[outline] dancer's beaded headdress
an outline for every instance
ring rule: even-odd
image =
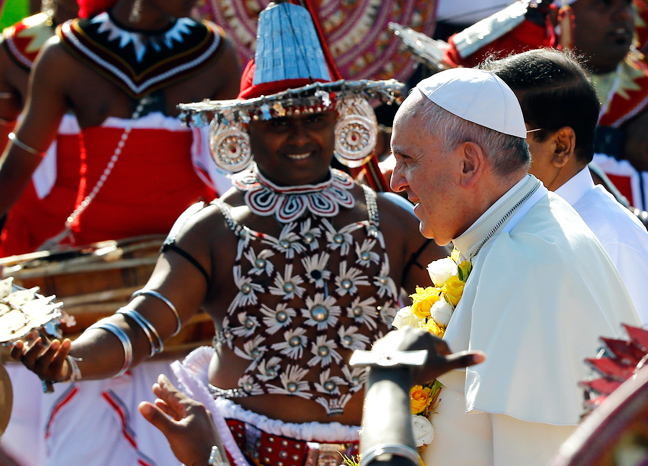
[[[383,81],[356,81],[332,80],[335,71],[325,47],[321,43],[314,23],[309,11],[300,6],[285,2],[270,4],[259,16],[256,53],[245,69],[241,82],[241,90],[236,100],[212,101],[180,105],[186,122],[198,126],[210,124],[210,144],[215,162],[225,172],[233,173],[243,170],[251,161],[249,138],[243,127],[251,120],[261,120],[337,109],[339,116],[336,128],[336,158],[348,166],[360,166],[371,156],[376,140],[377,126],[375,116],[368,99],[376,99],[389,103],[398,99],[403,86],[395,80]]]

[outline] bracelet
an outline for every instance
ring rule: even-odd
[[[226,462],[224,462],[220,451],[218,447],[216,446],[212,446],[212,447],[208,463],[209,466],[224,466]]]
[[[427,359],[428,354],[428,350],[406,351],[395,351],[388,353],[381,353],[373,351],[355,350],[348,365],[389,367],[400,366],[422,366]]]
[[[69,355],[66,357],[70,370],[70,377],[62,382],[75,382],[81,380],[82,376],[79,368],[77,362],[83,360]],[[43,393],[53,393],[54,389],[53,385],[58,382],[54,381],[46,380],[41,379],[42,389],[43,387]]]
[[[149,357],[153,356],[159,352],[163,351],[164,346],[163,341],[154,326],[136,310],[130,308],[122,307],[116,313],[129,317],[143,330],[149,340],[150,348],[150,352]]]
[[[100,321],[90,326],[87,330],[96,329],[106,330],[116,336],[120,341],[122,345],[124,353],[124,361],[122,366],[118,373],[115,376],[121,375],[129,369],[133,361],[133,352],[132,343],[128,335],[118,326],[110,322],[102,322]]]
[[[14,132],[8,134],[8,138],[12,143],[21,149],[27,152],[42,158],[46,151],[40,151],[26,144],[18,139]]]
[[[70,378],[67,380],[70,382],[74,382],[78,381],[82,379],[82,375],[80,370],[78,366],[78,361],[82,361],[82,358],[77,358],[69,355],[66,357],[70,370]]]
[[[178,334],[182,326],[182,322],[179,313],[176,308],[170,300],[157,291],[144,289],[140,289],[132,294],[131,299],[136,298],[134,297],[145,295],[149,295],[157,298],[165,303],[170,309],[173,313],[176,319],[176,329],[172,336],[174,336]]]
[[[401,444],[384,444],[378,444],[371,447],[366,451],[361,454],[361,459],[360,466],[366,466],[380,456],[390,454],[388,455],[404,457],[416,465],[420,465],[421,464],[418,452],[413,448],[409,446]]]

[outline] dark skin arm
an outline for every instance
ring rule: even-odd
[[[12,60],[5,46],[4,40],[0,40],[0,152],[4,151],[8,142],[8,134],[14,129],[15,123],[22,109],[26,92],[28,79],[28,71],[21,67]]]
[[[35,64],[29,86],[30,90],[24,118],[18,126],[15,132],[18,140],[40,152],[44,152],[57,134],[58,127],[67,107],[64,90],[65,73],[51,71],[65,65],[65,59],[71,58],[57,43],[50,40],[44,47]],[[33,154],[13,144],[9,144],[0,161],[0,214],[4,215],[18,199],[27,185],[33,172],[41,162],[41,157]],[[34,82],[39,83],[35,87]]]
[[[361,453],[365,453],[374,446],[380,444],[401,444],[416,449],[411,423],[410,402],[409,392],[412,385],[426,383],[449,371],[477,364],[485,360],[482,352],[465,352],[453,354],[445,342],[426,331],[409,327],[400,330],[391,332],[382,339],[377,341],[372,348],[372,352],[389,353],[401,351],[428,350],[428,356],[424,365],[413,370],[406,367],[374,367],[370,371],[365,394],[363,413],[361,444]],[[412,464],[408,459],[398,456],[386,456],[375,459],[374,464],[389,466],[408,466]]]
[[[121,342],[111,333],[104,330],[91,330],[85,332],[73,343],[69,340],[45,342],[39,337],[29,344],[22,341],[16,342],[10,354],[13,358],[19,360],[42,379],[54,381],[68,380],[70,376],[70,368],[65,359],[68,353],[82,360],[77,363],[84,379],[99,379],[106,378],[118,373],[124,361],[124,352]],[[201,273],[188,261],[176,253],[168,252],[160,256],[153,273],[145,288],[158,291],[175,305],[184,324],[201,306],[208,292],[207,283]],[[204,230],[209,223],[209,219],[197,213],[178,237],[178,245],[196,257],[207,271],[211,271],[210,235],[205,234]],[[168,339],[176,330],[176,319],[165,303],[151,296],[138,296],[127,306],[136,310],[154,326],[163,340]],[[150,345],[145,332],[129,318],[118,314],[108,317],[108,321],[116,325],[126,333],[132,342],[133,350],[133,366],[145,360],[149,356]]]

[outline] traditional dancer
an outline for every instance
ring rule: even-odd
[[[19,195],[56,132],[61,117],[68,110],[72,110],[82,130],[81,159],[59,158],[56,182],[45,203],[53,213],[51,222],[34,215],[28,207],[10,215],[6,225],[9,233],[12,225],[27,226],[30,232],[28,249],[33,250],[55,235],[48,246],[68,242],[79,245],[106,239],[116,239],[151,233],[167,234],[177,216],[200,197],[212,199],[215,191],[201,180],[210,181],[208,160],[199,158],[204,144],[198,133],[181,126],[176,106],[180,101],[234,97],[238,86],[239,66],[233,49],[216,25],[187,18],[192,3],[121,0],[103,3],[104,11],[91,2],[82,3],[79,15],[85,18],[64,23],[57,30],[57,38],[45,44],[35,65],[27,110],[5,155],[0,169],[1,211],[5,211]],[[156,445],[164,440],[136,414],[137,404],[150,393],[149,387],[160,372],[171,375],[168,362],[156,360],[110,381],[72,384],[56,393],[52,408],[34,436],[47,443],[48,464],[133,464],[140,462],[161,465],[170,460],[169,451]],[[87,437],[83,450],[68,448],[81,435]],[[3,248],[12,242],[9,234]]]
[[[305,9],[289,3],[271,4],[260,16],[257,55],[245,70],[238,101],[208,102],[185,107],[190,120],[198,123],[213,115],[211,145],[217,164],[238,171],[255,159],[250,169],[235,177],[233,190],[209,205],[197,205],[184,214],[171,232],[152,278],[126,309],[94,326],[73,343],[54,341],[46,351],[40,339],[28,347],[18,342],[12,353],[46,380],[107,377],[123,371],[161,349],[163,341],[179,329],[200,306],[212,316],[218,329],[214,348],[200,348],[176,370],[187,392],[210,406],[218,421],[228,454],[235,464],[245,464],[245,455],[265,464],[305,464],[307,458],[319,455],[322,461],[342,462],[338,452],[356,453],[361,412],[364,371],[351,369],[346,361],[354,349],[365,348],[386,332],[399,305],[399,287],[410,289],[427,278],[427,273],[416,265],[446,255],[445,250],[429,246],[418,234],[411,206],[394,194],[377,194],[329,167],[334,153],[355,163],[368,157],[375,141],[376,123],[366,97],[393,100],[401,86],[394,82],[330,82],[330,73],[311,18]]]
[[[184,100],[235,96],[239,66],[235,54],[218,28],[210,23],[198,23],[186,17],[190,6],[159,6],[156,1],[134,6],[143,8],[139,15],[132,15],[134,0],[119,0],[112,8],[89,18],[66,23],[57,30],[58,41],[46,44],[35,68],[29,104],[0,168],[0,187],[3,191],[0,212],[6,212],[19,197],[39,163],[65,111],[72,109],[82,129],[80,181],[78,160],[59,160],[57,180],[49,193],[52,223],[43,218],[33,219],[25,208],[10,222],[29,226],[30,248],[35,249],[49,239],[48,248],[65,241],[80,245],[107,239],[116,239],[145,234],[167,232],[178,214],[199,197],[212,198],[214,191],[200,179],[212,185],[201,141],[178,122],[176,104]],[[89,3],[81,8],[81,14],[97,13]]]
[[[64,200],[56,195],[46,200],[56,180],[57,172],[63,171],[63,176],[70,177],[66,182],[72,185],[78,184],[79,143],[78,139],[79,127],[73,114],[67,112],[61,120],[57,136],[47,150],[42,162],[32,176],[32,181],[27,187],[20,200],[14,207],[8,226],[0,231],[0,256],[33,252],[39,245],[31,236],[35,234],[42,238],[54,236],[65,221],[66,215],[74,209],[74,199]],[[70,19],[77,17],[78,6],[75,0],[51,0],[43,2],[41,12],[22,20],[3,31],[0,52],[0,151],[4,151],[9,141],[7,137],[14,129],[17,119],[27,100],[28,80],[38,53],[47,40],[55,34],[55,27]],[[68,169],[58,169],[57,164],[65,164],[65,160],[72,164]],[[38,219],[38,226],[34,225],[34,219]]]

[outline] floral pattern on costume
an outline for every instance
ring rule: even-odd
[[[238,382],[237,396],[253,395],[247,388],[254,389],[255,393],[280,394],[310,399],[324,407],[328,414],[340,414],[353,394],[361,390],[366,374],[363,369],[350,369],[345,361],[353,350],[365,348],[389,330],[398,298],[396,285],[389,276],[389,265],[383,237],[379,229],[376,194],[364,188],[369,219],[347,225],[336,225],[336,217],[322,215],[319,205],[305,208],[301,216],[282,222],[278,237],[252,230],[236,223],[230,214],[230,207],[220,200],[213,201],[219,207],[232,231],[239,237],[234,279],[239,291],[229,308],[215,341],[230,348],[240,357],[251,362]],[[353,183],[343,174],[332,172],[339,210],[356,203],[350,192]],[[237,186],[248,194],[257,187],[257,180],[253,171],[240,176]],[[275,207],[268,215],[276,216],[282,195],[273,200]],[[319,197],[311,185],[308,189],[310,197]],[[290,205],[302,204],[293,200]]]

